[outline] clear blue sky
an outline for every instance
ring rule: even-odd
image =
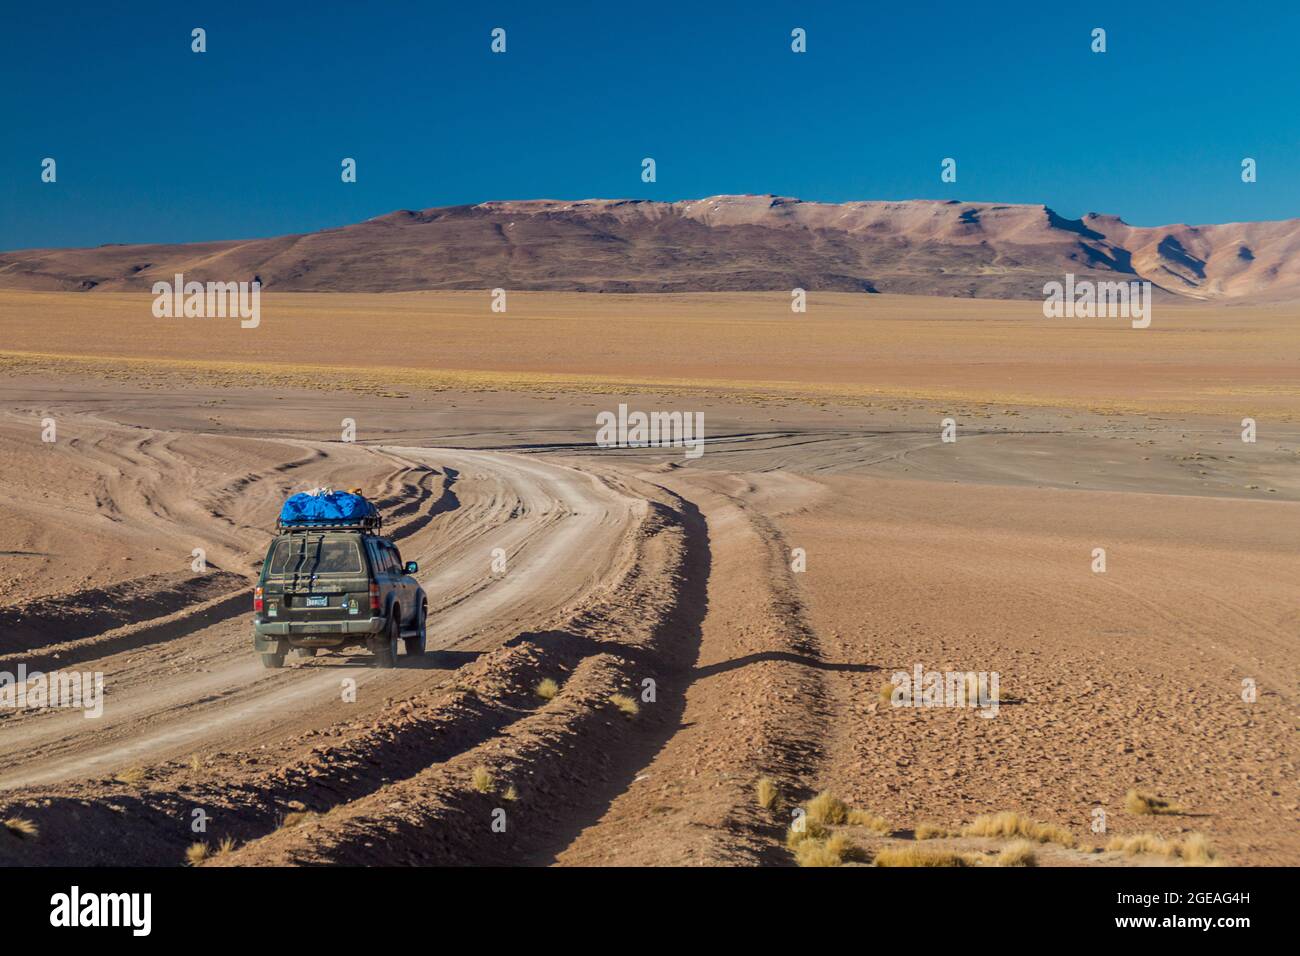
[[[393,210],[517,198],[632,197],[678,199],[721,193],[776,193],[817,200],[933,198],[1045,203],[1070,217],[1101,210],[1140,225],[1300,217],[1300,4],[1285,2],[1088,3],[750,2],[461,3],[403,2],[24,3],[0,1],[0,249],[265,236],[346,224]],[[1258,183],[1242,184],[1239,164],[1246,155],[1258,160]],[[489,52],[490,29],[507,29],[508,53]],[[208,53],[190,53],[190,30],[207,28]],[[940,160],[958,160],[958,183],[940,183]],[[1090,53],[1090,30],[1107,29],[1108,53]],[[342,157],[358,160],[358,183],[340,182]],[[808,31],[808,53],[790,52],[790,30]],[[640,160],[657,159],[658,182],[641,183]],[[58,183],[40,183],[40,163],[56,158]]]

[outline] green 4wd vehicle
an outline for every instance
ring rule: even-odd
[[[280,534],[271,541],[254,594],[253,642],[267,668],[280,668],[290,647],[298,657],[314,657],[319,649],[364,644],[371,650],[379,667],[396,667],[399,639],[404,643],[406,656],[425,653],[427,604],[425,592],[412,575],[419,571],[416,562],[403,563],[397,548],[390,539],[378,535],[378,518],[367,522],[313,523],[307,526],[280,525]]]

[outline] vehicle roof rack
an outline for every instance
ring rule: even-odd
[[[382,526],[382,519],[379,514],[353,519],[297,519],[289,521],[277,519],[277,532],[283,534],[298,531],[355,531],[378,532]]]

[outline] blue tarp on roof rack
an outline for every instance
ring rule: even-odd
[[[292,496],[285,502],[280,515],[280,525],[285,526],[308,526],[316,524],[368,524],[377,519],[378,513],[374,506],[362,496],[348,492],[329,492],[321,494],[298,493]]]

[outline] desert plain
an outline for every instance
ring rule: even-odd
[[[487,292],[265,293],[257,329],[226,319],[156,319],[142,293],[0,292],[0,583],[0,671],[75,669],[104,675],[103,716],[50,708],[0,709],[0,818],[30,821],[36,836],[0,830],[0,863],[747,865],[806,861],[787,831],[816,794],[827,793],[813,813],[854,848],[845,863],[914,848],[971,866],[994,865],[1012,837],[1030,835],[1038,865],[1296,864],[1300,859],[1295,716],[1300,673],[1300,326],[1294,306],[1157,301],[1149,329],[1118,319],[1045,319],[1039,302],[814,292],[800,315],[786,293],[637,294],[511,293],[501,314]],[[284,495],[325,484],[369,491],[430,596],[430,654],[389,672],[373,669],[365,652],[323,655],[264,672],[249,641],[250,592]],[[673,448],[597,448],[595,416],[618,407],[703,413],[708,444],[697,460]],[[998,674],[998,709],[895,707],[884,692],[894,673],[923,670]],[[1000,835],[978,820],[1005,812],[1042,826]],[[1131,790],[1169,805],[1134,813]],[[209,821],[197,837],[189,822],[196,807]]]

